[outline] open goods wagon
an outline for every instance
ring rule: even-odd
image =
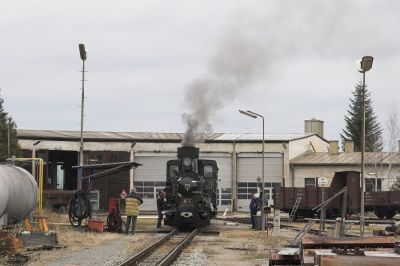
[[[311,210],[316,206],[322,202],[322,190],[324,190],[324,198],[325,200],[333,196],[346,186],[348,190],[347,203],[347,214],[359,213],[360,209],[361,188],[360,187],[360,172],[350,171],[343,172],[336,172],[331,183],[330,187],[323,188],[319,187],[283,187],[275,188],[274,193],[274,207],[286,212],[291,212],[297,199],[301,198],[295,217],[304,217],[311,218],[316,214]],[[382,191],[378,192],[365,192],[365,211],[374,211],[377,217],[381,219],[387,218],[390,219],[400,211],[400,191]],[[327,217],[335,217],[340,215],[342,203],[342,197],[336,197],[326,208]]]

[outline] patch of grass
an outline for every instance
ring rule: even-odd
[[[72,248],[74,247],[78,247],[90,245],[96,245],[105,241],[112,240],[116,239],[120,237],[120,235],[106,232],[102,233],[89,232],[81,231],[78,229],[71,227],[66,227],[58,228],[56,226],[56,229],[58,240],[61,245],[65,245]]]
[[[269,257],[269,252],[263,249],[257,249],[252,256],[253,260],[254,258],[257,259],[264,259]]]

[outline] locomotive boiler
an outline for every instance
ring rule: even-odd
[[[171,160],[167,162],[166,187],[166,202],[164,208],[165,224],[183,229],[200,227],[205,226],[210,224],[210,219],[216,215],[217,211],[217,187],[218,169],[216,161],[210,160],[199,159],[199,148],[188,146],[178,147],[177,156],[177,160]]]

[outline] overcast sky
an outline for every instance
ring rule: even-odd
[[[122,131],[185,132],[182,114],[193,112],[185,101],[185,97],[197,98],[188,92],[194,80],[217,76],[224,90],[221,94],[218,87],[208,90],[218,98],[208,118],[214,132],[261,133],[261,122],[239,114],[237,109],[248,109],[265,115],[266,132],[279,133],[303,132],[305,120],[313,117],[325,121],[325,138],[337,140],[344,125],[344,118],[354,85],[361,80],[361,74],[357,72],[355,61],[365,55],[374,55],[374,67],[367,74],[367,81],[373,100],[373,106],[384,128],[391,106],[399,102],[400,24],[400,1],[390,1],[181,1],[0,1],[0,86],[6,109],[13,117],[20,129],[79,130],[80,112],[80,77],[81,63],[77,44],[84,43],[88,51],[85,116],[85,130]],[[229,88],[232,79],[242,81]]]

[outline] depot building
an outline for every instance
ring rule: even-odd
[[[84,133],[84,165],[94,164],[133,161],[142,165],[136,168],[93,180],[92,189],[98,192],[99,209],[106,210],[108,200],[119,196],[123,189],[128,192],[133,186],[144,199],[143,210],[156,210],[156,198],[157,192],[165,187],[166,171],[166,161],[176,159],[177,148],[181,146],[183,134],[179,133],[155,133],[89,131]],[[218,200],[219,210],[229,209],[248,211],[251,191],[257,191],[262,173],[261,161],[262,157],[262,134],[236,134],[214,133],[205,135],[204,142],[194,145],[200,149],[200,158],[216,160],[219,168],[218,187]],[[44,185],[46,190],[77,190],[77,169],[72,167],[79,164],[80,131],[30,130],[18,129],[18,138],[24,157],[39,157],[44,159]],[[273,204],[272,199],[272,188],[279,186],[293,186],[295,182],[291,180],[290,167],[290,160],[302,154],[309,152],[326,152],[329,144],[323,137],[323,122],[315,119],[305,121],[305,132],[301,133],[271,134],[265,134],[264,158],[265,176],[265,191],[269,204]]]

